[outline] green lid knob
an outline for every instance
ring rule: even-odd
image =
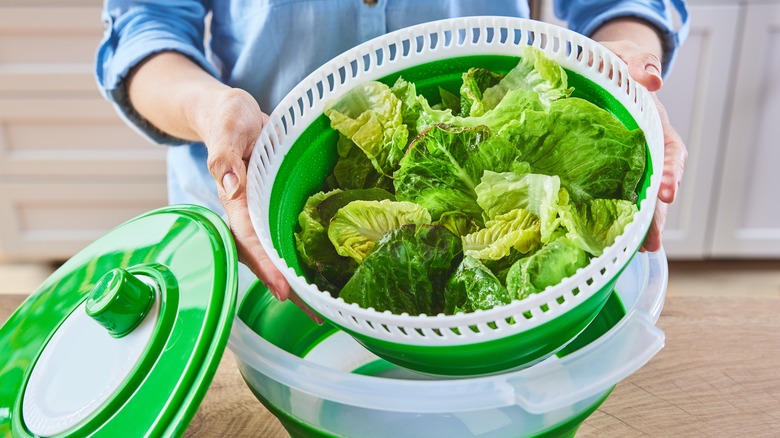
[[[145,283],[124,269],[118,268],[105,274],[93,288],[86,303],[86,313],[107,329],[112,337],[119,338],[128,334],[140,324],[151,307],[155,295],[153,287]]]

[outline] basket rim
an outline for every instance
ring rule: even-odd
[[[661,129],[657,109],[649,92],[629,76],[627,66],[619,57],[589,38],[552,24],[522,18],[481,16],[439,20],[394,31],[366,42],[337,56],[313,72],[291,90],[270,115],[256,143],[271,148],[255,147],[250,160],[248,184],[250,216],[261,243],[274,266],[282,272],[292,288],[309,305],[332,323],[374,338],[406,344],[431,345],[430,339],[441,339],[433,330],[477,326],[481,335],[444,336],[445,340],[434,344],[451,345],[485,341],[507,336],[503,334],[492,336],[484,334],[505,331],[519,333],[559,317],[591,296],[624,267],[639,248],[652,219],[663,166],[663,142],[656,138]],[[574,274],[530,297],[486,310],[450,315],[415,315],[381,312],[333,297],[296,273],[280,255],[273,243],[267,221],[267,212],[257,211],[260,205],[267,206],[271,190],[261,191],[258,185],[264,180],[271,187],[284,156],[310,122],[322,113],[318,109],[342,95],[357,84],[427,62],[477,54],[519,56],[523,46],[536,47],[565,68],[578,73],[606,90],[624,106],[644,131],[653,169],[646,195],[632,221],[609,247]],[[338,78],[340,70],[349,71],[352,64],[363,62],[381,50],[405,40],[415,42],[422,38],[422,51],[410,50],[408,56],[401,55],[365,72],[359,71],[328,89],[329,78]],[[424,47],[431,44],[429,35],[472,31],[479,28],[485,36],[489,27],[494,30],[494,41],[467,41],[462,45],[454,44],[438,51]],[[508,29],[507,33],[521,31],[520,41],[499,42],[495,39],[495,29]],[[398,326],[416,329],[421,335],[378,329],[372,325]],[[500,324],[503,320],[531,311],[531,319],[522,318],[514,324]],[[595,62],[586,65],[575,53],[586,51]],[[269,170],[262,166],[275,160],[276,167]],[[488,323],[498,323],[498,329],[488,327]],[[570,49],[563,55],[564,45]],[[549,311],[540,311],[545,304]],[[565,302],[557,303],[562,296]]]

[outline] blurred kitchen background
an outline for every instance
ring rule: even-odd
[[[148,143],[127,127],[99,94],[93,78],[93,56],[103,30],[100,18],[101,3],[96,0],[0,0],[0,293],[30,293],[65,260],[121,222],[166,204],[165,149]],[[689,159],[680,196],[670,210],[664,238],[671,267],[669,294],[755,294],[780,296],[780,141],[777,134],[780,124],[780,0],[688,0],[691,20],[690,34],[659,96],[688,147]],[[552,13],[551,0],[534,2],[534,11],[541,19],[558,23]]]

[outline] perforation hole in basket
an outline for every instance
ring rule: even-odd
[[[526,33],[526,43],[530,46],[538,47],[538,44],[540,44],[540,42],[537,34],[536,31],[530,30]]]
[[[589,286],[592,286],[595,280],[591,277],[586,280],[586,284]]]
[[[396,43],[392,43],[387,46],[388,58],[388,60],[391,62],[396,60],[398,55],[398,47]]]
[[[457,29],[457,42],[458,46],[462,46],[466,44],[467,38],[467,29],[466,29],[461,28]]]
[[[362,56],[363,63],[363,67],[362,72],[368,72],[372,66],[371,58],[369,54],[366,54]]]
[[[304,101],[302,97],[296,101],[298,110],[298,116],[302,117],[304,113]]]
[[[332,92],[335,88],[335,76],[332,72],[326,76],[327,84],[327,92]]]
[[[311,89],[306,90],[306,94],[308,107],[310,109],[313,107],[315,99],[314,98],[314,90],[310,88]]]
[[[289,120],[290,124],[290,128],[293,126],[295,126],[296,120],[295,112],[294,107],[292,107],[292,106],[288,108]]]
[[[407,39],[406,39],[401,42],[402,50],[402,54],[400,55],[404,58],[408,57],[410,53],[411,49],[411,41]]]
[[[471,36],[470,43],[473,45],[478,44],[480,41],[481,35],[482,37],[481,29],[476,27],[470,28],[471,32]]]
[[[506,27],[502,27],[498,29],[498,42],[503,45],[506,45],[509,40],[509,31]]]
[[[489,44],[493,43],[495,36],[495,32],[494,28],[490,27],[486,29],[485,34],[485,42]]]
[[[446,30],[441,33],[443,34],[442,45],[443,47],[448,48],[452,46],[453,42],[453,32],[450,30]]]
[[[439,39],[440,37],[438,33],[433,33],[429,34],[429,39],[428,50],[432,50],[436,49],[439,44]]]
[[[520,29],[515,29],[513,30],[513,34],[512,43],[515,45],[519,45],[521,44],[523,40],[523,36],[524,32]]]
[[[550,40],[550,50],[554,53],[560,53],[560,52],[562,48],[562,42],[560,37],[556,36],[549,35],[548,37]]]
[[[342,66],[337,70],[338,76],[338,85],[342,85],[345,83],[347,75],[346,67]]]
[[[580,289],[578,288],[574,288],[572,291],[572,295],[575,296],[576,296],[580,293]]]

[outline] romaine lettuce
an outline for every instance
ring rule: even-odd
[[[508,304],[512,301],[512,297],[496,276],[478,260],[471,257],[465,256],[447,284],[445,291],[445,303],[444,314],[451,314],[461,312],[468,313],[479,309],[488,310],[498,305]]]
[[[388,311],[398,314],[407,313],[411,315],[425,314],[434,316],[444,311],[444,289],[462,254],[460,239],[443,226],[424,225],[418,226],[411,224],[392,229],[382,237],[338,295],[348,303],[355,303],[365,308],[373,307],[377,311]]]
[[[574,274],[580,268],[585,266],[590,262],[586,252],[576,246],[566,237],[561,237],[545,245],[533,254],[518,261],[510,268],[506,280],[507,288],[514,299],[523,299],[533,294],[543,291],[546,287],[558,284],[561,280]]]
[[[610,113],[585,100],[577,98],[568,98],[553,102],[548,110],[538,111],[526,111],[522,120],[515,120],[508,123],[498,132],[499,136],[508,140],[519,149],[522,160],[529,163],[533,172],[559,176],[563,187],[567,189],[573,201],[577,204],[586,199],[599,198],[624,199],[632,202],[636,200],[636,188],[645,168],[645,140],[641,129],[629,130]]]
[[[349,257],[360,264],[377,242],[386,233],[405,224],[431,224],[431,218],[427,210],[423,207],[417,204],[409,202],[396,202],[388,200],[376,201],[365,201],[360,200],[351,202],[338,210],[331,220],[327,231],[328,237],[339,255]]]

